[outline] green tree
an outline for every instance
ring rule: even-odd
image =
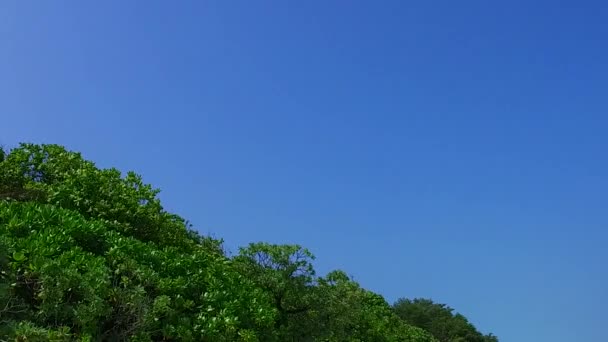
[[[255,341],[272,328],[276,312],[260,289],[233,266],[233,262],[224,256],[218,242],[189,231],[184,220],[163,210],[156,196],[158,191],[143,183],[138,175],[129,172],[124,178],[116,169],[99,169],[79,155],[55,145],[38,145],[24,144],[6,154],[0,165],[0,264],[2,268],[0,275],[0,335],[18,339],[66,336],[67,340],[78,339],[101,341],[145,340],[216,341]]]
[[[390,306],[381,296],[363,289],[341,271],[333,271],[325,277],[316,277],[312,263],[314,256],[307,250],[297,245],[275,245],[264,243],[254,243],[240,250],[240,254],[235,259],[243,273],[265,291],[274,303],[278,315],[275,325],[279,341],[312,341],[341,342],[383,341],[424,342],[433,341],[432,336],[423,330],[409,325],[399,319],[393,312]]]
[[[441,342],[498,342],[497,337],[491,334],[485,336],[476,329],[463,315],[452,312],[455,310],[444,304],[436,303],[429,299],[399,299],[393,306],[395,313],[402,319],[409,324],[419,327],[431,333]]]
[[[379,295],[361,288],[359,284],[353,281],[343,271],[333,271],[323,278],[319,279],[318,293],[322,304],[319,308],[318,313],[319,326],[322,327],[323,337],[319,340],[336,342],[341,341],[402,341],[421,342],[434,341],[431,335],[421,329],[409,325],[400,320],[392,311],[390,305]]]
[[[9,151],[0,150],[0,341],[229,341],[410,342],[427,342],[436,341],[425,329],[435,333],[447,329],[458,338],[449,341],[478,341],[476,332],[463,316],[451,314],[451,309],[429,305],[434,310],[429,319],[402,302],[392,309],[382,296],[366,290],[339,270],[324,277],[317,277],[312,264],[314,257],[308,250],[298,245],[249,244],[234,258],[226,257],[220,240],[198,234],[184,219],[165,210],[158,197],[159,190],[144,182],[140,176],[132,172],[124,174],[115,169],[100,169],[80,155],[57,145],[23,144]],[[484,336],[485,341],[498,341],[492,336]]]
[[[234,259],[240,270],[247,278],[251,279],[263,290],[273,303],[278,313],[274,326],[281,341],[303,341],[310,340],[314,333],[306,323],[310,321],[310,313],[314,306],[314,286],[315,272],[311,262],[315,258],[308,250],[298,245],[276,245],[265,243],[252,243],[247,247],[241,248],[238,256]]]

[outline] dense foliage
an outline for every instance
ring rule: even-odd
[[[435,338],[441,342],[458,342],[462,341],[473,342],[498,342],[497,337],[491,334],[485,336],[481,333],[462,315],[458,313],[454,314],[453,309],[446,305],[435,303],[431,300],[427,299],[400,299],[393,306],[394,310],[399,317],[409,324],[419,327],[431,333]]]
[[[230,258],[224,254],[220,241],[199,235],[181,218],[165,211],[157,197],[159,193],[134,173],[121,174],[117,169],[100,169],[80,155],[56,145],[24,144],[9,151],[0,150],[0,341],[367,341],[435,341],[433,327],[420,322],[407,315],[399,303],[393,308],[380,296],[364,289],[339,270],[322,277],[316,276],[312,265],[313,255],[301,246],[256,243],[243,248],[237,256]],[[478,341],[465,336],[461,341]],[[442,335],[435,335],[440,341],[446,341]]]

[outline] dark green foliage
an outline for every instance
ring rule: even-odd
[[[339,270],[324,277],[317,277],[312,266],[313,254],[300,246],[257,243],[242,249],[239,255],[231,259],[224,254],[221,241],[200,235],[183,219],[164,210],[157,197],[158,192],[132,172],[123,176],[117,169],[100,169],[77,153],[67,151],[62,146],[24,144],[10,151],[0,150],[0,341],[327,341],[410,341],[417,342],[436,341],[431,335],[399,318],[382,297],[363,289]]]
[[[354,342],[365,341],[402,341],[421,342],[434,340],[428,333],[421,329],[406,324],[393,313],[388,303],[379,295],[366,290],[353,281],[343,271],[333,271],[324,278],[319,279],[318,294],[320,305],[316,312],[317,320],[322,326],[324,341],[350,341]]]
[[[263,289],[274,304],[278,314],[274,329],[280,341],[326,341],[330,342],[347,341],[375,341],[379,342],[400,341],[422,342],[434,340],[429,334],[421,329],[407,325],[394,314],[390,306],[381,296],[365,290],[340,271],[335,271],[323,278],[316,278],[311,262],[315,258],[309,251],[297,245],[274,245],[263,243],[256,243],[242,249],[236,260],[241,266],[242,272],[255,281],[258,286]]]
[[[457,313],[453,314],[453,309],[444,304],[435,303],[431,300],[427,299],[400,299],[394,305],[394,310],[397,315],[409,324],[419,327],[429,332],[441,342],[498,342],[497,338],[491,334],[483,336],[463,315]]]
[[[311,262],[315,258],[308,250],[296,245],[272,245],[264,243],[255,243],[241,249],[239,256],[235,260],[241,272],[254,281],[258,287],[262,289],[273,304],[278,314],[275,323],[275,331],[280,341],[305,341],[311,339],[315,331],[305,323],[309,321],[311,310],[315,308],[313,283],[315,275]]]

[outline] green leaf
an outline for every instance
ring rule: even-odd
[[[25,254],[21,252],[13,252],[13,256],[12,254],[14,260],[20,262],[25,260],[26,258]]]

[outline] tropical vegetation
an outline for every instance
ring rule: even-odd
[[[340,341],[410,341],[414,342],[449,341],[498,341],[493,335],[483,335],[461,315],[452,313],[451,308],[422,299],[401,299],[393,307],[382,296],[364,289],[341,270],[321,276],[314,273],[312,252],[300,246],[253,243],[244,247],[234,256],[227,256],[220,240],[201,235],[182,218],[165,210],[158,197],[158,191],[133,172],[123,174],[115,168],[101,169],[77,153],[56,145],[23,144],[10,150],[0,149],[0,341]]]

